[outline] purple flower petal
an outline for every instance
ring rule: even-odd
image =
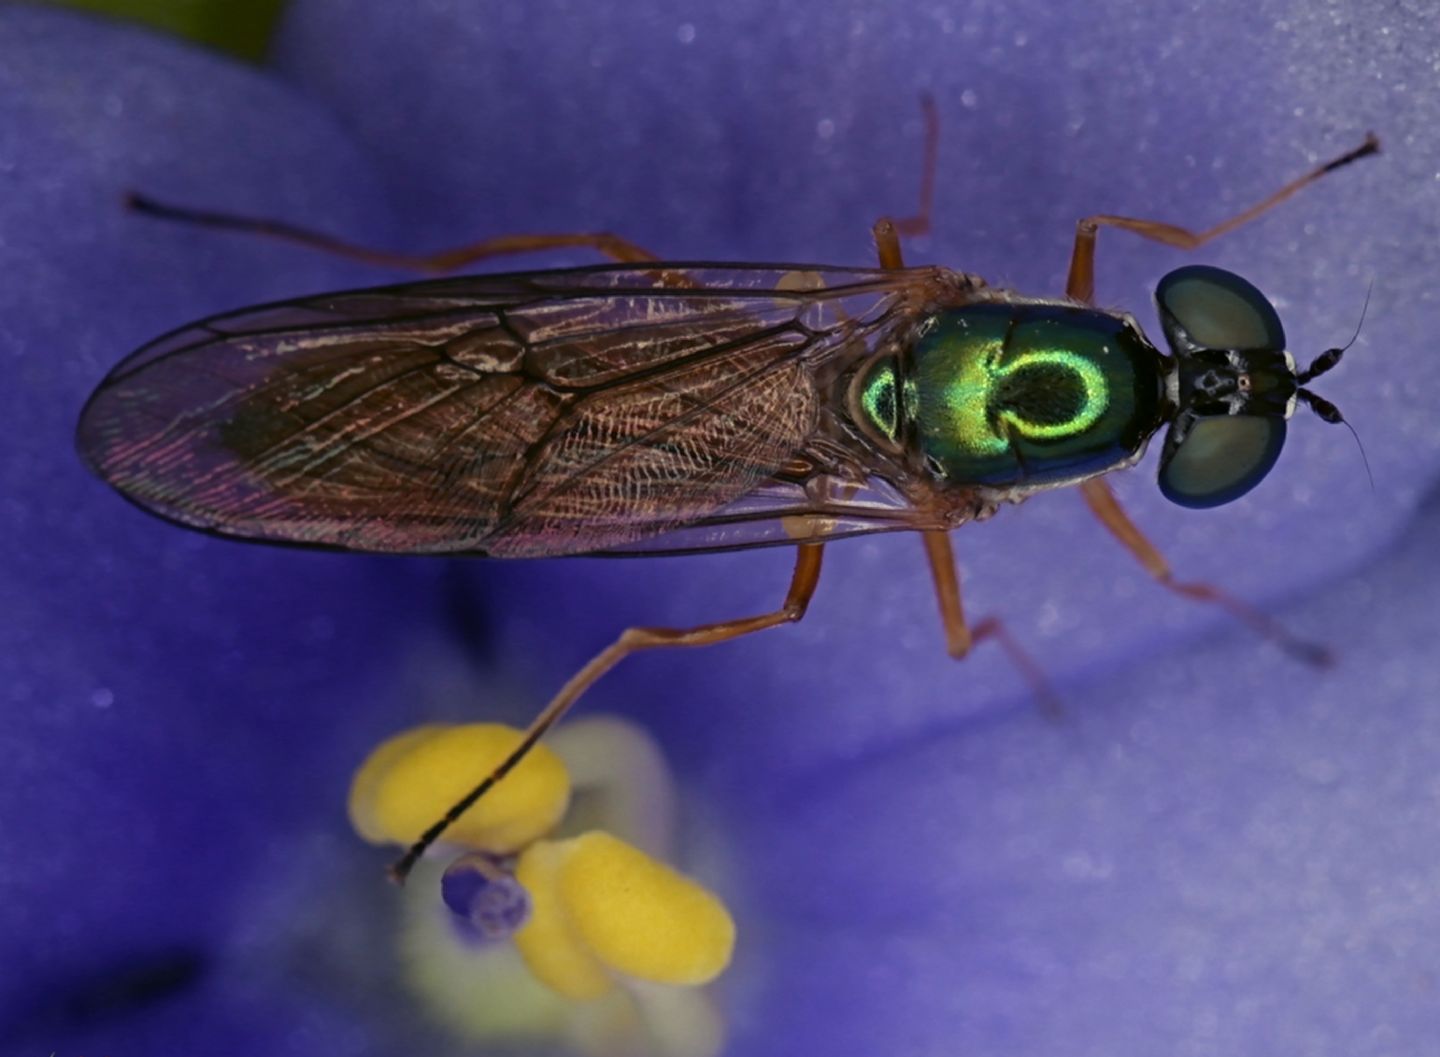
[[[120,355],[170,325],[226,306],[354,280],[333,264],[291,250],[150,222],[122,210],[127,188],[269,212],[308,201],[330,220],[361,218],[368,190],[358,154],[331,119],[263,74],[139,31],[45,10],[11,7],[0,13],[0,240],[4,423],[0,661],[6,765],[0,769],[0,931],[7,954],[0,978],[0,1049],[16,1052],[215,1052],[204,1040],[228,1039],[235,1053],[316,1052],[283,1041],[306,1024],[334,1040],[325,1053],[372,1053],[312,982],[280,994],[282,940],[320,899],[328,879],[313,867],[364,871],[383,892],[381,863],[353,854],[342,808],[350,771],[376,737],[406,720],[399,665],[418,642],[439,637],[437,567],[317,556],[238,546],[176,531],[135,511],[84,471],[72,448],[75,419],[89,390]],[[262,1011],[256,1010],[255,979],[272,977]]]
[[[203,951],[190,1030],[163,1009],[88,1035],[51,1010],[54,1048],[66,1027],[86,1048],[216,1052],[387,1052],[387,1030],[405,1037],[405,1052],[433,1052],[334,948],[352,904],[333,905],[326,971],[287,990],[254,968],[273,947],[243,941],[251,921],[293,923],[324,885],[275,883],[287,864],[334,861],[342,786],[365,743],[405,721],[391,681],[411,643],[444,635],[434,582],[455,567],[247,549],[190,536],[136,515],[81,471],[68,434],[86,390],[119,355],[170,326],[242,303],[394,278],[271,243],[140,222],[110,205],[130,185],[193,204],[283,217],[375,243],[431,248],[502,232],[610,228],[668,256],[868,263],[871,219],[911,208],[920,159],[919,92],[935,93],[944,123],[935,235],[906,249],[1035,294],[1060,290],[1075,218],[1096,211],[1136,213],[1204,227],[1375,128],[1386,149],[1197,256],[1245,275],[1275,300],[1300,360],[1349,338],[1372,278],[1369,318],[1344,367],[1317,386],[1357,425],[1376,475],[1373,495],[1347,435],[1302,415],[1270,480],[1235,506],[1204,514],[1168,507],[1150,484],[1154,458],[1119,484],[1123,499],[1184,577],[1207,578],[1279,612],[1295,630],[1336,646],[1342,667],[1321,675],[1295,666],[1218,615],[1156,589],[1065,491],[956,533],[970,613],[1002,615],[1063,691],[1068,717],[1057,727],[1036,718],[1021,678],[991,647],[957,667],[943,655],[919,547],[906,537],[837,545],[807,621],[739,644],[628,661],[588,702],[633,711],[657,728],[684,777],[728,828],[743,942],[728,991],[738,1053],[1346,1053],[1416,1052],[1432,1022],[1433,854],[1435,558],[1423,538],[1349,579],[1405,530],[1440,465],[1435,332],[1434,21],[1418,8],[1224,1],[1195,11],[1019,5],[568,5],[548,2],[397,5],[371,0],[310,0],[293,5],[277,54],[278,79],[129,31],[31,9],[0,12],[0,331],[8,372],[3,638],[13,764],[0,783],[7,862],[2,933],[28,953],[0,976],[6,1021],[50,979],[83,983],[115,963],[182,979],[190,952]],[[790,558],[777,552],[678,560],[466,565],[463,577],[493,604],[496,657],[538,702],[626,622],[687,624],[771,608],[782,594]],[[1109,231],[1100,237],[1099,296],[1153,325],[1149,289],[1186,256]]]

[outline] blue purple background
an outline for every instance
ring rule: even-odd
[[[588,707],[629,711],[653,726],[681,773],[695,835],[693,865],[728,896],[741,923],[738,963],[722,987],[738,1055],[1415,1055],[1440,1032],[1440,708],[1437,298],[1440,246],[1440,28],[1424,4],[1240,2],[1094,5],[1084,12],[1039,2],[708,4],[301,0],[281,27],[272,68],[258,71],[147,33],[45,9],[0,9],[0,401],[6,428],[0,513],[0,717],[0,1051],[21,1053],[355,1055],[464,1052],[417,1022],[393,978],[381,860],[349,837],[341,808],[350,770],[374,739],[435,715],[524,715],[625,622],[691,623],[773,607],[789,570],[783,551],[675,561],[448,563],[285,552],[213,541],[146,519],[85,474],[70,448],[74,417],[90,388],[122,354],[171,326],[246,303],[399,278],[276,244],[143,220],[117,208],[122,190],[304,223],[372,243],[421,249],[503,232],[610,228],[675,258],[868,263],[873,217],[910,210],[918,180],[921,90],[935,93],[943,121],[936,233],[907,250],[1033,293],[1060,291],[1075,218],[1102,210],[1208,225],[1376,129],[1386,153],[1333,177],[1198,258],[1245,273],[1276,301],[1299,359],[1349,338],[1373,279],[1368,319],[1344,366],[1320,386],[1362,434],[1377,483],[1373,493],[1348,434],[1302,417],[1271,480],[1235,506],[1204,514],[1168,507],[1153,487],[1153,460],[1117,484],[1130,509],[1184,575],[1214,579],[1340,652],[1334,671],[1307,671],[1217,614],[1154,588],[1069,492],[1052,493],[957,534],[970,611],[1002,615],[1064,694],[1064,722],[1045,722],[1012,667],[990,648],[958,666],[945,657],[919,545],[905,536],[836,545],[805,623],[714,650],[636,659],[597,687]],[[1101,235],[1098,297],[1153,321],[1148,290],[1183,256],[1115,233]]]

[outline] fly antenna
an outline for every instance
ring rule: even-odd
[[[1372,492],[1375,492],[1375,483],[1365,450],[1358,434],[1335,405],[1304,388],[1297,390],[1297,396],[1304,401],[1311,411],[1326,423],[1344,425],[1351,433],[1361,454]]]
[[[1343,355],[1357,340],[1368,310],[1374,284],[1373,278],[1368,287],[1360,318],[1352,336],[1343,346],[1327,350],[1315,359],[1306,370],[1297,376],[1296,380],[1299,385],[1297,395],[1317,417],[1330,424],[1342,424],[1350,431],[1360,451],[1372,492],[1375,492],[1375,483],[1365,450],[1358,434],[1335,405],[1304,388],[1306,384],[1337,366]]]
[[[1329,349],[1316,358],[1305,371],[1298,375],[1296,380],[1299,385],[1303,386],[1338,365],[1343,355],[1357,340],[1365,319],[1373,290],[1373,278],[1367,287],[1367,291],[1360,318],[1352,336],[1342,347]]]

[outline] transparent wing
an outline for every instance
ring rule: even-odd
[[[835,540],[865,534],[933,527],[911,504],[910,500],[887,479],[874,475],[859,483],[818,470],[805,474],[783,473],[766,481],[734,501],[687,524],[607,551],[616,555],[651,555],[707,552]]]
[[[801,461],[823,411],[816,371],[838,355],[862,354],[957,277],[934,268],[897,271],[663,264],[620,266],[440,280],[303,299],[215,317],[161,338],[120,363],[93,395],[78,425],[79,449],[95,471],[140,506],[183,524],[230,536],[368,551],[536,556],[627,549],[653,539],[655,551],[764,544],[808,515],[818,527],[841,506],[784,469]],[[725,542],[666,546],[657,539],[688,525]]]

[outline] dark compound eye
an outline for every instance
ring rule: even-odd
[[[1175,504],[1190,508],[1208,508],[1223,505],[1241,497],[1260,483],[1278,459],[1286,434],[1286,421],[1280,417],[1235,415],[1208,417],[1190,417],[1177,420],[1167,436],[1159,470],[1159,483],[1162,493]]]
[[[1177,353],[1192,348],[1284,350],[1286,343],[1283,328],[1273,306],[1255,286],[1234,273],[1210,266],[1196,265],[1180,268],[1167,274],[1157,286],[1156,298],[1167,338]]]

